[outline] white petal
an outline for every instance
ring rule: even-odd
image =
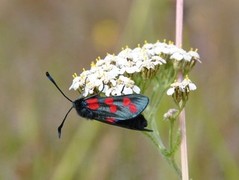
[[[110,81],[112,85],[112,86],[116,86],[116,84],[117,82],[113,79],[111,80]]]
[[[184,54],[183,56],[185,61],[191,61],[192,57],[192,56],[188,54]]]
[[[199,59],[200,57],[198,53],[194,51],[189,51],[188,54],[189,54],[195,59]]]
[[[88,91],[85,90],[82,95],[82,96],[86,97],[88,95]]]
[[[123,89],[125,85],[121,84],[119,84],[118,86],[117,84],[117,89],[121,92],[122,92],[122,88]]]
[[[144,44],[142,48],[149,49],[153,48],[153,44],[151,43],[147,43],[145,44]]]
[[[177,52],[173,53],[170,57],[170,59],[174,59],[180,61],[183,59],[183,55],[180,53]]]
[[[134,91],[130,88],[126,87],[124,87],[123,92],[123,94],[127,95],[128,94],[132,94],[133,92]]]
[[[110,54],[109,54],[104,58],[104,61],[110,63],[112,60],[113,62],[114,56]]]
[[[104,65],[106,62],[105,61],[101,59],[102,60],[97,60],[96,65],[97,66],[99,67],[100,66]]]
[[[192,91],[197,89],[196,85],[193,83],[189,83],[188,87],[189,85],[189,90]]]
[[[130,67],[126,68],[126,72],[130,74],[132,74],[136,72],[139,72],[137,68],[134,66],[135,67]]]
[[[74,83],[70,86],[69,90],[73,89],[76,90],[79,88],[80,82],[79,81],[77,82],[72,82]]]
[[[169,96],[173,94],[174,94],[174,89],[176,88],[171,87],[173,88],[169,88],[167,91],[167,95],[169,95]]]
[[[106,90],[105,93],[106,96],[110,96],[112,89],[110,88]]]
[[[134,87],[133,85],[133,91],[138,94],[140,93],[140,88],[139,87],[135,85]]]

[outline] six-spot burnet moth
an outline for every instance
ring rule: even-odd
[[[117,96],[103,97],[98,94],[87,97],[80,98],[73,101],[65,95],[48,72],[46,72],[46,75],[51,82],[52,82],[65,98],[69,100],[73,104],[66,114],[62,122],[58,128],[58,134],[60,139],[61,134],[61,130],[67,117],[67,116],[72,109],[75,108],[78,114],[82,117],[93,120],[97,120],[100,122],[106,123],[112,125],[130,129],[135,130],[146,131],[151,132],[152,130],[144,128],[147,127],[147,121],[141,113],[142,113],[147,106],[149,101],[148,97],[144,96],[140,94],[134,94]]]

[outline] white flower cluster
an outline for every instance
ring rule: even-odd
[[[95,92],[95,90],[102,91],[106,96],[137,93],[140,93],[140,88],[135,85],[134,81],[129,78],[130,75],[143,72],[146,70],[149,71],[156,71],[159,66],[167,63],[168,60],[188,61],[195,60],[199,60],[199,56],[197,52],[193,51],[187,52],[179,48],[172,44],[162,43],[158,42],[154,44],[145,43],[142,47],[138,47],[134,49],[127,48],[122,50],[118,55],[112,55],[108,54],[104,59],[98,59],[93,64],[90,70],[83,71],[79,76],[74,76],[73,82],[69,89],[79,90],[77,89],[83,90],[83,96],[85,97]]]
[[[171,84],[171,89],[170,87],[167,91],[167,95],[172,95],[177,92],[185,93],[189,93],[191,91],[197,90],[195,89],[197,88],[195,84],[191,82],[191,80],[186,77],[182,82],[176,82]]]
[[[164,42],[158,42],[154,44],[146,44],[142,47],[148,50],[148,52],[149,52],[155,55],[160,55],[169,56],[169,59],[172,60],[182,61],[182,60],[186,61],[190,61],[195,60],[200,62],[200,58],[199,54],[195,51],[190,50],[188,52],[178,47],[173,44],[168,44]]]

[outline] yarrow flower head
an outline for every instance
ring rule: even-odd
[[[171,120],[175,119],[176,116],[179,111],[176,109],[169,109],[167,113],[165,113],[163,117],[164,117],[164,120]]]
[[[167,95],[173,96],[174,100],[178,103],[182,100],[186,101],[188,98],[189,92],[192,91],[196,90],[196,88],[197,88],[195,84],[191,82],[191,81],[186,75],[186,78],[181,82],[175,82],[170,85],[171,86],[167,91]]]
[[[116,55],[107,54],[105,58],[101,59],[101,58],[96,59],[96,62],[93,62],[90,70],[84,70],[78,77],[75,73],[74,77],[73,82],[69,89],[72,89],[80,91],[84,97],[97,92],[103,92],[107,96],[116,95],[120,95],[136,93],[140,93],[140,87],[136,85],[134,79],[142,79],[142,80],[154,78],[158,73],[164,70],[167,64],[173,64],[172,62],[176,61],[185,63],[195,64],[196,61],[199,61],[199,54],[195,51],[190,51],[188,52],[172,44],[171,42],[167,44],[166,42],[157,42],[153,44],[151,43],[146,43],[141,47],[139,46],[133,49],[127,47],[120,52]]]

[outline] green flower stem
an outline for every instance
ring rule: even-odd
[[[171,119],[170,122],[169,137],[169,149],[171,153],[172,151],[174,144],[173,146],[173,141],[174,127],[174,121],[175,123],[174,119]]]
[[[159,135],[157,128],[155,129],[154,130],[153,128],[154,132],[150,133],[148,132],[144,133],[149,137],[159,150],[160,152],[167,161],[170,166],[174,169],[178,177],[181,178],[181,171],[178,166],[177,163],[176,163],[174,158],[174,154],[176,150],[177,149],[173,148],[174,150],[171,152],[165,148],[165,147]],[[155,122],[154,120],[153,122]],[[156,130],[156,133],[155,131]]]
[[[170,158],[169,164],[171,165],[176,172],[180,180],[182,178],[181,171],[176,162],[175,161],[174,157],[172,158]]]
[[[174,133],[175,120],[178,116],[174,119],[170,120],[169,137],[169,148],[167,149],[164,144],[160,136],[158,129],[157,123],[156,123],[158,119],[156,118],[157,116],[156,114],[158,110],[160,102],[161,102],[162,98],[171,82],[164,83],[158,79],[157,78],[158,83],[156,84],[159,86],[155,87],[158,91],[153,91],[150,97],[151,100],[150,105],[150,111],[145,111],[146,116],[150,123],[153,132],[150,133],[148,132],[143,133],[146,134],[156,146],[159,150],[160,152],[167,161],[169,164],[175,171],[179,178],[181,178],[181,171],[176,162],[175,161],[174,156],[180,144],[180,134],[178,134],[175,138]]]

